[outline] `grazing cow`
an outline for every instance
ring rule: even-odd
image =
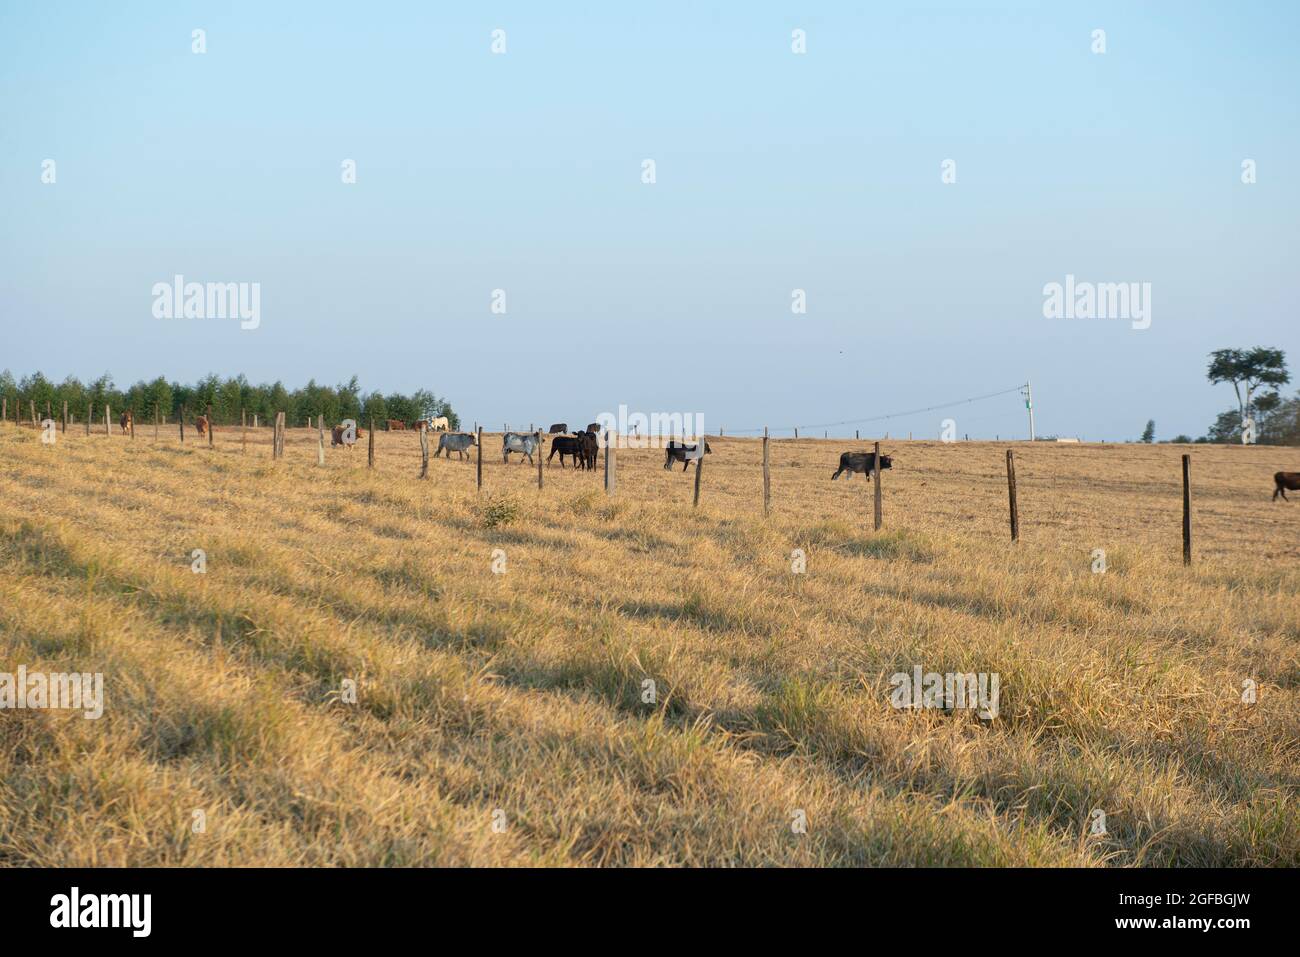
[[[428,427],[433,431],[444,432],[449,431],[449,419],[445,416],[439,416],[430,419]]]
[[[199,436],[201,437],[207,434],[208,429],[210,425],[209,421],[206,415],[200,415],[196,420],[196,428]]]
[[[503,436],[503,461],[508,465],[508,457],[511,452],[515,452],[525,456],[530,464],[534,462],[533,455],[537,448],[537,439],[532,433],[524,433],[506,432]]]
[[[587,426],[585,431],[598,436],[602,431],[600,423],[589,423]]]
[[[690,462],[700,457],[697,452],[698,442],[690,443],[670,440],[666,447],[667,454],[664,469],[671,470],[672,464],[676,461],[684,462],[683,472],[689,467]],[[711,449],[708,442],[704,439],[704,454],[711,454]]]
[[[596,466],[599,446],[599,441],[596,432],[589,430],[578,434],[577,438],[581,441],[581,463],[584,469],[596,470]]]
[[[1276,487],[1273,496],[1274,502],[1280,493],[1284,501],[1290,501],[1285,494],[1286,490],[1296,491],[1300,490],[1300,472],[1277,472],[1274,477]]]
[[[331,446],[336,447],[342,445],[351,450],[355,443],[356,437],[360,434],[360,430],[354,429],[350,436],[346,427],[342,425],[337,425],[332,428],[331,437]]]
[[[120,427],[122,434],[128,434],[131,428],[133,420],[133,415],[132,411],[128,410],[122,413],[120,419]]]
[[[390,419],[386,421],[387,430],[390,431],[406,430],[406,424],[400,420]]]
[[[840,458],[839,467],[832,476],[832,480],[837,479],[842,472],[849,472],[849,479],[853,473],[863,473],[869,481],[876,464],[874,451],[872,452],[843,452]],[[880,459],[880,470],[892,468],[892,456],[881,454]]]
[[[572,456],[575,468],[579,467],[582,453],[582,437],[574,436],[559,435],[552,440],[551,450],[547,460],[548,465],[557,453],[560,455],[561,467],[564,467],[566,455]]]
[[[568,432],[567,423],[557,423],[551,425],[548,430],[548,434],[562,434]]]
[[[445,432],[439,436],[439,442],[434,457],[439,457],[445,448],[446,452],[449,460],[452,452],[458,453],[461,460],[465,460],[465,453],[477,443],[473,434]]]

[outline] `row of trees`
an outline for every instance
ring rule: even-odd
[[[331,387],[311,381],[297,389],[288,389],[280,382],[252,385],[243,374],[224,380],[212,373],[192,384],[167,381],[163,376],[119,390],[108,373],[86,384],[72,376],[57,384],[38,371],[17,381],[8,369],[0,373],[0,395],[7,399],[11,417],[16,408],[26,415],[32,401],[42,417],[49,408],[57,419],[66,400],[72,415],[83,421],[89,407],[91,418],[102,417],[106,404],[116,413],[131,408],[140,423],[152,420],[154,412],[174,422],[183,406],[191,419],[211,407],[214,421],[219,424],[239,424],[242,412],[269,423],[277,411],[284,411],[290,425],[305,424],[308,417],[324,416],[329,424],[352,418],[359,423],[397,419],[408,422],[433,416],[447,416],[452,429],[460,429],[460,420],[448,401],[423,388],[411,394],[370,392],[364,395],[355,375],[347,383]]]
[[[1300,394],[1284,399],[1278,390],[1290,381],[1284,352],[1280,349],[1256,347],[1248,350],[1234,349],[1218,350],[1211,354],[1206,376],[1212,384],[1232,383],[1239,407],[1222,412],[1206,434],[1205,441],[1240,443],[1244,441],[1262,444],[1300,444]]]
[[[1223,349],[1211,353],[1206,377],[1211,384],[1232,384],[1238,407],[1220,413],[1205,436],[1195,439],[1182,434],[1174,438],[1175,443],[1210,443],[1288,445],[1300,445],[1300,393],[1285,399],[1278,390],[1290,381],[1284,350],[1266,347],[1257,347],[1250,349]],[[1140,440],[1145,443],[1154,442],[1155,422],[1149,420]]]

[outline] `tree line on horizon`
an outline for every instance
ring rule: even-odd
[[[148,382],[142,380],[125,389],[118,388],[109,372],[86,384],[73,375],[57,383],[37,371],[17,381],[8,369],[0,373],[0,396],[6,398],[11,421],[16,410],[25,420],[34,401],[38,416],[44,417],[48,409],[53,418],[60,418],[65,400],[70,414],[80,421],[102,418],[106,405],[114,416],[130,408],[139,425],[152,421],[155,411],[171,423],[177,420],[183,407],[189,421],[211,408],[215,424],[238,425],[245,414],[250,424],[255,414],[264,425],[272,422],[276,413],[284,411],[289,425],[304,425],[308,417],[324,416],[331,425],[351,417],[361,425],[395,419],[405,422],[446,415],[453,430],[460,429],[460,420],[449,401],[424,388],[411,394],[371,392],[363,394],[357,376],[338,386],[320,385],[313,379],[299,388],[289,389],[281,382],[253,384],[243,374],[223,379],[212,373],[189,385],[160,376]]]
[[[1249,349],[1220,349],[1210,354],[1206,376],[1211,385],[1232,384],[1238,407],[1220,413],[1205,435],[1195,439],[1182,434],[1168,441],[1175,443],[1214,443],[1241,444],[1248,424],[1254,427],[1254,444],[1273,445],[1300,445],[1300,393],[1284,398],[1279,390],[1290,381],[1284,350],[1266,347],[1256,347]],[[1155,423],[1150,419],[1139,441],[1148,444],[1155,440]]]

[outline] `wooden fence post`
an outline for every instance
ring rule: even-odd
[[[273,440],[273,458],[278,459],[282,459],[284,454],[284,447],[286,423],[286,414],[284,411],[276,412]]]
[[[372,416],[369,421],[370,425],[368,436],[368,468],[373,469],[375,464],[375,421]]]
[[[157,403],[155,401],[154,410],[154,441],[157,442],[159,436],[160,414]]]
[[[179,414],[178,418],[180,441],[183,445],[184,439],[185,405],[182,404],[179,409]]]
[[[210,404],[206,410],[207,428],[209,443],[209,448],[214,448],[214,421]]]
[[[105,416],[106,434],[111,435],[111,407],[106,403],[105,406]]]
[[[246,410],[241,408],[241,453],[246,453],[247,431],[247,417]]]
[[[1185,453],[1182,456],[1183,496],[1183,562],[1185,566],[1190,566],[1192,561],[1192,537],[1191,514],[1190,477],[1190,455]]]
[[[0,423],[7,425],[7,397],[0,397]]]
[[[479,426],[477,432],[477,444],[476,477],[477,489],[481,491],[483,482],[482,477],[482,427]]]
[[[542,439],[540,430],[535,430],[534,434],[536,442],[537,468],[537,479],[539,491],[543,489],[543,475],[542,450]]]
[[[34,400],[29,400],[30,415],[33,428],[39,428]]]
[[[702,476],[702,467],[704,459],[704,451],[707,446],[706,439],[702,436],[698,436],[697,441],[696,448],[699,453],[696,459],[696,467],[694,479],[694,488],[693,507],[698,507],[700,496]]]
[[[428,437],[426,428],[419,429],[421,452],[421,469],[419,474],[419,478],[426,479],[428,474],[429,454]]]
[[[87,406],[87,411],[85,429],[86,435],[89,436],[91,432],[91,426],[93,405],[92,402],[88,401]]]
[[[769,434],[765,426],[762,447],[763,493],[763,510],[764,516],[768,516],[770,509],[770,483]]]
[[[325,464],[325,453],[323,423],[323,415],[318,417],[317,421],[318,427],[318,467],[323,467]]]
[[[883,520],[881,473],[881,459],[880,442],[875,442],[874,447],[875,456],[873,468],[874,474],[874,529],[878,531],[882,528]]]
[[[134,410],[133,407],[130,411],[129,426],[129,432],[131,440],[133,441],[135,437],[134,426]]]
[[[798,429],[796,426],[794,429],[794,438],[798,440]]]
[[[859,430],[855,430],[855,440],[860,440],[860,437]]]
[[[610,432],[606,429],[604,447],[604,483],[606,494],[612,496],[616,489],[616,467],[615,448],[610,439]]]
[[[62,420],[62,432],[66,434],[68,422],[68,401],[63,399]]]
[[[1008,448],[1006,456],[1007,477],[1009,496],[1010,521],[1011,537],[1013,542],[1017,542],[1019,537],[1019,525],[1016,481],[1013,452]]]

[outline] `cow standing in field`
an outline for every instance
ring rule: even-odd
[[[120,428],[123,435],[130,433],[133,422],[133,414],[131,410],[127,410],[122,413],[120,419]]]
[[[672,464],[676,461],[684,462],[683,473],[689,466],[690,462],[698,458],[703,454],[711,454],[711,448],[707,440],[703,440],[704,448],[703,453],[698,453],[699,442],[689,443],[670,439],[666,447],[667,454],[664,469],[671,470]]]
[[[560,457],[561,467],[564,468],[565,456],[572,456],[575,468],[579,466],[582,453],[582,441],[580,436],[558,435],[552,441],[551,450],[547,460],[548,465],[557,453]]]
[[[404,421],[389,419],[386,423],[387,431],[393,431],[406,430],[406,425]]]
[[[598,434],[590,429],[576,435],[581,444],[581,452],[580,461],[583,468],[595,471],[596,467],[599,445]]]
[[[589,423],[585,431],[594,435],[599,435],[602,431],[599,423]]]
[[[537,439],[534,435],[511,432],[506,432],[503,436],[503,461],[508,464],[508,457],[511,452],[519,453],[526,458],[530,464],[534,462],[533,455],[537,448]]]
[[[337,425],[332,428],[331,437],[331,446],[336,447],[342,445],[351,450],[355,444],[356,438],[360,431],[353,428],[350,432],[348,428],[342,425]]]
[[[1272,499],[1274,502],[1280,494],[1284,501],[1289,501],[1285,493],[1287,490],[1296,491],[1300,490],[1300,472],[1279,472],[1274,474],[1275,488]]]
[[[439,458],[445,448],[449,460],[452,452],[457,452],[461,460],[465,460],[465,455],[468,449],[476,445],[475,435],[463,433],[447,433],[440,434],[438,446],[434,456]]]
[[[849,472],[849,479],[853,473],[865,474],[869,482],[876,465],[874,452],[843,452],[840,458],[839,467],[832,476],[832,480],[837,479],[842,472]],[[891,456],[881,454],[879,465],[880,469],[892,469],[892,461]]]
[[[445,432],[449,431],[449,419],[445,416],[438,416],[429,420],[428,426],[430,430],[440,432]]]
[[[548,430],[548,434],[554,435],[559,434],[563,434],[568,432],[567,423],[557,423],[551,425]]]
[[[196,428],[199,436],[201,437],[206,435],[208,430],[210,427],[210,423],[206,415],[200,415],[196,420]]]

